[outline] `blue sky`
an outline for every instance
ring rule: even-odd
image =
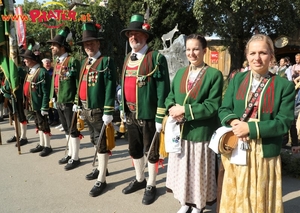
[[[22,4],[23,4],[24,0],[16,0],[16,1],[15,5]],[[48,2],[47,1],[49,0],[39,0],[37,1],[42,3],[44,1]]]

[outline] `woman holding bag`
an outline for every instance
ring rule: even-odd
[[[293,84],[287,80],[271,73],[268,71],[269,62],[274,59],[274,49],[272,40],[267,35],[256,34],[247,42],[245,53],[250,66],[250,71],[238,74],[231,80],[224,97],[223,103],[219,111],[219,116],[223,126],[231,126],[234,134],[239,138],[239,146],[232,152],[236,154],[222,154],[222,162],[225,170],[222,189],[219,212],[234,213],[238,212],[249,213],[279,213],[283,212],[281,180],[281,170],[280,153],[282,140],[282,136],[287,132],[294,118],[293,112],[295,92]],[[249,119],[240,119],[245,116]],[[246,163],[241,165],[242,160]],[[247,112],[248,107],[252,109]]]
[[[208,148],[208,143],[213,133],[219,127],[219,121],[217,115],[218,108],[220,107],[222,96],[223,77],[220,71],[205,64],[203,58],[206,52],[207,43],[204,37],[193,33],[186,38],[186,56],[190,63],[189,67],[185,67],[178,70],[174,78],[171,86],[171,90],[165,102],[169,116],[176,120],[180,126],[181,132],[180,138],[181,148],[181,153],[169,153],[167,177],[166,186],[173,191],[175,198],[179,200],[181,207],[177,213],[184,213],[188,211],[192,208],[192,213],[200,213],[205,207],[207,202],[212,202],[216,200],[216,174],[215,170],[216,164],[216,157],[214,152]]]

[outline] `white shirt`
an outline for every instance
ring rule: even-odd
[[[29,74],[34,74],[39,67],[40,67],[40,64],[37,64],[35,65],[29,69]]]
[[[68,53],[67,52],[63,54],[56,59],[59,60],[60,63],[64,61],[63,60],[68,56]]]
[[[287,77],[288,80],[291,81],[292,81],[292,68],[291,70],[292,66],[289,66],[285,71],[285,73]]]
[[[91,64],[92,64],[101,56],[101,52],[99,51],[93,56],[88,58],[91,59]]]
[[[144,56],[148,49],[148,45],[146,44],[140,51],[136,52],[132,51],[131,55],[133,53],[135,53],[138,60],[142,58]]]

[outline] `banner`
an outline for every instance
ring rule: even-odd
[[[27,49],[26,40],[26,23],[22,20],[24,19],[19,18],[15,23],[16,23],[17,35],[18,43],[18,47],[23,46],[23,49]],[[15,9],[15,15],[19,16],[19,17],[23,16],[23,14],[22,7],[20,6]]]
[[[18,89],[19,85],[18,70],[17,66],[18,58],[18,51],[16,35],[16,31],[14,25],[12,21],[9,21],[4,23],[4,28],[1,28],[0,35],[1,33],[0,37],[3,41],[0,40],[0,67],[4,74],[10,85],[11,90],[15,96],[15,91]],[[8,15],[13,14],[13,0],[4,0],[4,5],[0,7],[1,14]]]

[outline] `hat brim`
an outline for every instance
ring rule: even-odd
[[[127,35],[125,34],[130,31],[135,31],[142,32],[148,35],[147,43],[148,43],[153,40],[153,34],[148,31],[141,29],[131,28],[127,28],[125,29],[120,32],[121,36],[127,39],[128,39]]]
[[[53,40],[49,40],[45,43],[50,44],[55,43],[60,45],[61,46],[65,47],[65,48],[67,52],[71,52],[71,47],[69,46],[67,46],[56,40],[55,40],[51,39]]]
[[[83,39],[82,40],[77,42],[76,44],[82,44],[83,42],[95,40],[103,41],[105,39],[102,37],[97,37],[99,38],[93,37],[87,37]]]
[[[31,59],[35,61],[38,61],[36,57],[35,58],[31,56],[24,54],[20,54],[19,56],[24,58]]]

